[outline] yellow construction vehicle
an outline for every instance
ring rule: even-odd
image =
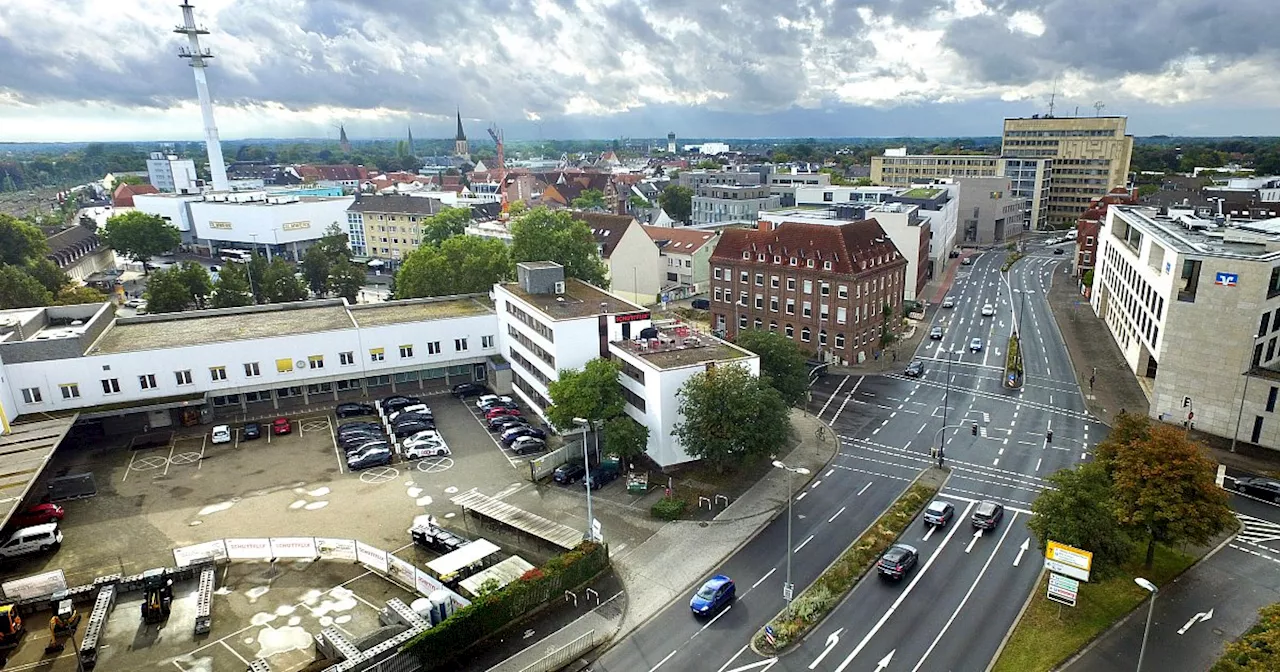
[[[0,651],[6,652],[18,645],[25,631],[22,619],[14,604],[1,604],[0,609]],[[5,657],[7,653],[0,653],[0,660]]]
[[[141,607],[143,622],[149,624],[158,623],[168,618],[173,598],[172,586],[173,582],[164,568],[149,569],[142,573],[144,597]]]
[[[45,653],[58,653],[65,649],[64,640],[72,636],[75,632],[81,619],[80,613],[75,609],[73,601],[69,598],[65,592],[55,593],[52,600],[54,613],[49,622],[50,642],[45,649]]]

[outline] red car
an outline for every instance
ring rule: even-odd
[[[10,517],[9,526],[20,528],[43,524],[62,520],[65,514],[63,507],[50,503],[41,503],[15,513]]]
[[[518,408],[496,407],[486,411],[485,418],[489,420],[501,416],[511,416],[520,417],[522,414]]]
[[[273,421],[271,426],[273,435],[279,435],[290,434],[292,430],[291,421],[285,417],[280,417]]]

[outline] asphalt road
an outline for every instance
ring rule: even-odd
[[[1042,249],[1016,264],[1008,285],[1001,278],[1002,251],[980,255],[972,266],[961,266],[951,293],[956,307],[937,310],[932,323],[944,328],[941,340],[924,340],[916,354],[926,367],[922,376],[827,377],[814,386],[810,407],[840,435],[841,448],[818,486],[796,497],[794,581],[799,592],[897,496],[920,469],[936,462],[935,448],[941,440],[951,476],[941,496],[957,506],[954,524],[929,533],[916,521],[899,541],[918,548],[921,560],[913,572],[897,583],[869,574],[809,639],[777,661],[761,658],[746,648],[753,634],[783,607],[780,573],[786,562],[785,515],[717,569],[737,580],[740,599],[709,624],[694,620],[683,601],[671,606],[605,655],[592,669],[614,672],[663,669],[727,672],[776,668],[788,670],[980,670],[986,667],[1039,575],[1042,562],[1025,525],[1031,503],[1050,473],[1082,461],[1105,428],[1088,416],[1046,299],[1049,278],[1066,258]],[[1008,338],[1019,318],[1020,311],[1026,376],[1021,391],[1003,388],[1003,365]],[[977,535],[967,521],[974,504],[987,498],[1005,505],[1005,517],[996,530]],[[984,304],[995,306],[995,316],[981,316]],[[970,349],[973,338],[983,339],[981,350]]]

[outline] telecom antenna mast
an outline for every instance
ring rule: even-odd
[[[206,35],[210,32],[196,26],[193,13],[194,6],[185,0],[180,4],[183,14],[184,24],[175,28],[174,33],[185,34],[188,38],[189,46],[180,48],[178,54],[180,58],[188,59],[194,73],[203,119],[205,138],[214,191],[228,191],[229,187],[221,145],[213,114],[213,106],[205,71],[207,59],[212,59],[213,55],[209,50],[200,48],[198,35]]]

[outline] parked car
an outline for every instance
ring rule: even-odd
[[[919,358],[909,363],[904,371],[904,375],[911,377],[920,377],[923,373],[924,369],[923,362]]]
[[[709,299],[703,298],[699,298],[691,300],[691,308],[699,310],[710,310],[710,303]]]
[[[511,449],[516,455],[523,455],[534,454],[542,452],[546,450],[546,445],[545,440],[529,436],[525,436],[517,439],[509,445]]]
[[[506,405],[515,405],[515,401],[511,397],[489,394],[480,396],[476,403],[477,410],[487,410],[492,407],[499,404]]]
[[[971,257],[966,257],[961,260],[961,264],[966,266],[974,264],[973,263],[973,258]]]
[[[514,408],[501,406],[493,406],[485,412],[486,419],[492,419],[496,417],[504,415],[515,416],[522,416],[521,412],[518,408]]]
[[[336,416],[340,418],[376,415],[376,410],[372,405],[363,403],[356,403],[343,403],[336,406],[335,411]]]
[[[339,437],[337,441],[339,446],[348,449],[373,441],[386,441],[388,437],[384,432],[361,432],[357,433],[353,432]]]
[[[434,417],[421,414],[401,414],[390,422],[393,429],[398,426],[411,423],[418,423],[427,425],[427,429],[435,429]]]
[[[585,476],[586,470],[583,465],[574,463],[569,463],[559,466],[553,473],[553,480],[558,483],[571,485]]]
[[[978,503],[971,517],[971,522],[974,529],[995,529],[1003,517],[1003,505],[989,500],[985,500]]]
[[[619,477],[619,471],[616,465],[609,463],[605,463],[597,466],[591,469],[583,479],[584,488],[595,490],[606,485]]]
[[[951,521],[954,516],[954,507],[950,502],[938,499],[931,502],[924,512],[923,520],[926,526],[944,527]]]
[[[357,443],[343,446],[343,452],[348,457],[374,449],[384,449],[390,451],[394,448],[392,444],[386,437],[367,439]]]
[[[369,448],[347,455],[347,467],[353,471],[377,466],[385,466],[391,462],[392,453],[389,447],[373,446]]]
[[[262,431],[261,424],[256,422],[248,422],[243,425],[241,432],[241,440],[255,440],[261,437]]]
[[[1280,482],[1274,479],[1257,477],[1243,477],[1235,479],[1233,487],[1236,491],[1252,496],[1280,503]]]
[[[392,430],[393,435],[398,438],[406,437],[427,430],[431,430],[435,429],[434,423],[423,421],[412,420],[404,423],[393,425]]]
[[[435,456],[442,457],[451,455],[450,449],[444,444],[440,442],[422,442],[411,444],[407,442],[402,445],[404,459],[413,460]]]
[[[63,536],[57,522],[53,522],[21,528],[13,532],[0,547],[0,557],[11,558],[38,552],[44,552],[58,548],[63,540]]]
[[[509,428],[528,424],[527,420],[521,416],[511,415],[501,415],[487,420],[487,425],[490,431],[499,432]]]
[[[384,412],[389,413],[399,410],[406,406],[422,403],[418,397],[413,397],[401,395],[393,395],[382,399],[381,405]]]
[[[452,393],[457,398],[462,399],[470,397],[491,394],[490,390],[485,384],[471,382],[473,383],[464,383],[453,386]]]
[[[522,437],[529,436],[536,438],[545,440],[547,434],[544,430],[527,425],[518,425],[507,428],[503,431],[500,438],[501,442],[505,445],[510,446],[513,442]]]
[[[981,312],[982,316],[987,317],[994,316],[996,311],[994,306],[988,303],[983,305]]]
[[[943,330],[941,326],[934,326],[930,329],[929,338],[932,340],[941,340],[943,337]]]
[[[952,309],[955,305],[955,301],[953,297],[947,295],[944,299],[941,305],[943,309]]]
[[[917,564],[919,555],[917,549],[905,544],[895,544],[885,551],[877,563],[877,568],[881,576],[885,576],[896,580],[901,579]]]
[[[706,616],[716,612],[731,602],[736,596],[736,588],[734,582],[728,577],[724,575],[716,575],[704,583],[690,600],[690,608],[695,616]]]
[[[379,430],[382,428],[382,424],[378,422],[368,421],[354,421],[340,424],[337,429],[339,433],[350,430],[359,429],[370,429]]]
[[[406,407],[406,409],[393,413],[388,416],[388,420],[393,424],[406,418],[410,418],[433,421],[434,417],[430,409],[424,406],[418,406],[419,410],[409,410],[415,407]]]
[[[227,425],[218,425],[212,428],[211,439],[213,444],[220,444],[227,443],[232,441],[232,435],[230,427]]]
[[[279,417],[272,422],[271,429],[273,434],[280,435],[290,434],[292,431],[292,425],[290,420],[286,417]]]
[[[1059,247],[1054,249],[1054,255],[1063,255],[1064,253],[1064,249]]]
[[[40,503],[13,514],[9,520],[8,525],[15,528],[21,528],[60,521],[64,518],[65,510],[60,505],[49,503]]]
[[[983,342],[981,338],[975,337],[972,338],[970,343],[969,348],[972,352],[978,352],[982,351],[983,347]]]

